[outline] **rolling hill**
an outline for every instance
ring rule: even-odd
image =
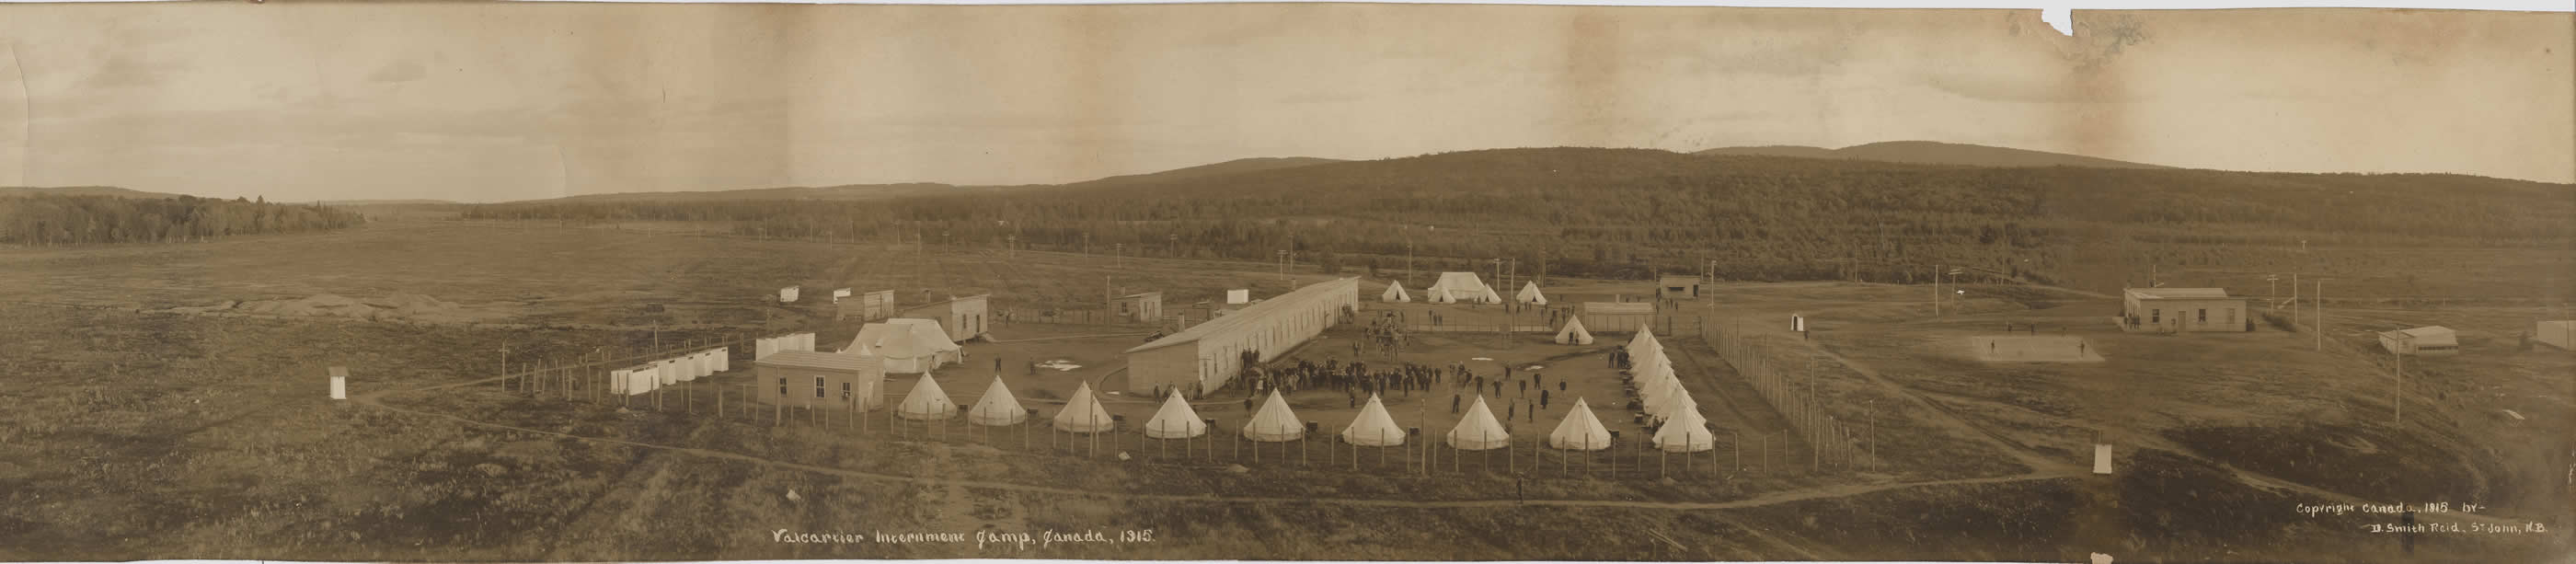
[[[354,207],[411,206],[433,206],[454,205],[459,203],[453,201],[430,199],[381,199],[377,200],[327,200],[316,203],[327,206]]]
[[[1916,280],[1934,264],[1967,265],[2110,292],[2152,264],[2285,271],[2290,260],[2331,261],[2360,269],[2408,260],[2373,254],[2395,249],[2504,248],[2563,252],[2576,236],[2576,186],[2458,175],[2262,173],[2162,168],[1987,167],[1792,157],[1688,154],[1646,149],[1530,148],[1485,150],[982,193],[951,191],[857,203],[737,199],[688,203],[581,201],[474,206],[462,213],[480,219],[659,220],[713,221],[743,235],[890,241],[931,228],[962,244],[995,246],[1011,235],[1026,249],[1079,251],[1120,244],[1183,257],[1262,260],[1291,247],[1337,264],[1402,263],[1410,253],[1425,268],[1474,268],[1497,256],[1547,264],[1553,273],[1632,279],[1660,271],[1695,271],[1713,260],[1725,278]],[[2316,247],[2366,250],[2330,258],[2294,253],[2305,240]],[[2559,268],[2535,262],[2516,276]]]
[[[1890,141],[1835,149],[1801,146],[1760,146],[1720,148],[1701,151],[1694,154],[1716,156],[1764,156],[1875,161],[1918,164],[1996,167],[2045,167],[2054,166],[2145,169],[2166,169],[2170,167],[2059,153],[1977,145],[1923,141]]]
[[[41,187],[16,187],[0,186],[0,197],[39,195],[62,196],[99,196],[137,198],[176,198],[181,195],[133,190],[119,187],[97,186]]]
[[[1274,158],[1248,158],[1150,173],[1114,176],[1088,181],[1073,183],[1068,186],[1088,187],[1150,184],[1160,182],[1200,179],[1233,174],[1257,172],[1342,162],[1342,160],[1307,157],[1278,157]]]
[[[1089,188],[1146,185],[1176,181],[1184,181],[1340,162],[1332,159],[1301,157],[1249,158],[1148,173],[1115,176],[1057,185],[957,185],[938,183],[863,184],[816,187],[787,187],[700,191],[645,192],[588,194],[559,198],[511,202],[592,202],[615,201],[648,202],[691,202],[754,200],[828,200],[837,201],[878,200],[910,197],[967,194],[987,194],[1020,190],[1067,187]]]
[[[638,192],[587,194],[559,198],[521,201],[511,203],[544,202],[691,202],[757,200],[871,200],[995,190],[1009,187],[963,186],[936,183],[902,183],[898,184],[865,184],[810,187],[787,187],[700,191]]]

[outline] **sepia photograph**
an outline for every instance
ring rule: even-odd
[[[254,1],[0,4],[0,563],[201,560],[361,562],[619,562],[801,560],[2325,562],[2576,562],[2576,12],[2367,8],[2095,10],[1331,3],[880,5]]]

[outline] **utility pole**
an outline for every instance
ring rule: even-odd
[[[2277,274],[2268,274],[2265,278],[2267,282],[2267,303],[2274,304],[2277,309]]]
[[[1940,318],[1940,303],[1941,299],[1940,286],[1940,270],[1942,265],[1936,264],[1932,271],[1933,275],[1932,280],[1933,285],[1932,289],[1933,303],[1936,319]]]
[[[2392,393],[2392,403],[2394,407],[2396,424],[2402,427],[2403,404],[2402,400],[2403,388],[2403,363],[2404,353],[2400,351],[2392,351],[2396,361],[2396,386]],[[2407,346],[2400,348],[2407,349],[2413,349],[2413,338],[2409,336],[2403,339]]]
[[[2316,350],[2321,352],[2323,337],[2325,333],[2325,307],[2322,295],[2322,283],[2327,278],[2320,278],[2316,285],[2317,306],[2316,327],[2317,339]]]
[[[1124,243],[1115,244],[1115,256],[1113,260],[1113,267],[1123,268],[1123,253]]]
[[[1287,250],[1279,250],[1275,252],[1276,258],[1275,262],[1278,268],[1279,277],[1283,281],[1287,281],[1286,267],[1286,263]]]
[[[1873,470],[1879,469],[1879,462],[1875,454],[1875,448],[1877,444],[1875,437],[1875,422],[1874,397],[1865,402],[1865,409],[1868,417],[1867,428],[1865,435],[1869,448],[1867,454]]]

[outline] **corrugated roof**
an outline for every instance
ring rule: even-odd
[[[1131,294],[1121,297],[1124,298],[1135,298],[1149,296],[1159,296],[1161,292],[1145,292],[1141,293]]]
[[[1582,309],[1586,313],[1624,314],[1652,314],[1655,310],[1655,304],[1646,302],[1623,303],[1611,302],[1585,302]]]
[[[863,355],[790,350],[777,352],[755,361],[755,365],[833,370],[856,371],[865,372],[880,361],[874,357]]]
[[[2399,330],[2394,332],[2408,335],[2412,337],[2419,338],[2454,335],[2456,333],[2449,328],[2438,326],[2426,326]]]
[[[2225,299],[2230,297],[2223,288],[2132,288],[2127,292],[2149,299]]]
[[[1340,291],[1352,291],[1355,299],[1358,282],[1356,278],[1344,278],[1310,285],[1266,300],[1245,306],[1231,313],[1188,328],[1182,331],[1125,351],[1133,353],[1196,341],[1209,335],[1234,328],[1271,313],[1289,310],[1296,305]]]

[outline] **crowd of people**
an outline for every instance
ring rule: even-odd
[[[1496,398],[1509,398],[1502,402],[1502,419],[1507,423],[1518,418],[1534,422],[1538,412],[1551,406],[1556,393],[1568,390],[1567,382],[1559,380],[1552,391],[1543,372],[1519,370],[1506,364],[1497,372],[1480,373],[1463,361],[1436,367],[1410,363],[1372,365],[1363,360],[1341,361],[1337,355],[1318,363],[1306,358],[1273,368],[1259,365],[1257,352],[1247,352],[1243,406],[1247,413],[1259,408],[1259,400],[1275,389],[1283,394],[1319,389],[1343,391],[1348,407],[1356,408],[1372,394],[1406,398],[1416,393],[1431,393],[1439,384],[1451,386],[1450,414],[1457,415],[1466,407],[1465,396],[1489,393]]]
[[[1410,362],[1369,363],[1366,358],[1400,358],[1407,344],[1408,311],[1383,311],[1367,320],[1360,337],[1349,342],[1351,360],[1346,362],[1336,353],[1319,362],[1309,359],[1264,365],[1260,351],[1240,351],[1242,404],[1247,416],[1259,408],[1262,399],[1274,391],[1284,394],[1315,390],[1337,390],[1344,393],[1348,407],[1357,408],[1370,396],[1407,397],[1417,393],[1430,394],[1441,384],[1451,387],[1450,413],[1457,416],[1467,407],[1467,395],[1491,394],[1496,400],[1500,418],[1507,425],[1516,420],[1535,422],[1537,412],[1551,407],[1555,396],[1568,390],[1567,383],[1559,380],[1551,390],[1543,373],[1502,365],[1496,372],[1479,373],[1464,360],[1434,367]],[[1609,362],[1613,368],[1626,369],[1631,362],[1623,348],[1612,348]],[[1541,308],[1550,324],[1559,323],[1572,312],[1558,308]],[[1424,311],[1425,321],[1435,325],[1443,321],[1439,311]],[[1356,312],[1345,310],[1345,322]]]

